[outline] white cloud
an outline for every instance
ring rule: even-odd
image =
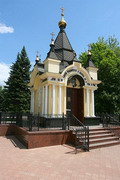
[[[0,86],[4,86],[5,85],[4,81],[8,81],[7,80],[9,76],[10,69],[10,65],[9,64],[1,63],[0,64]]]
[[[13,33],[14,32],[14,28],[12,27],[7,26],[4,24],[0,23],[0,32],[1,34],[6,33]]]

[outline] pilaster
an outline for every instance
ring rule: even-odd
[[[42,114],[44,114],[45,113],[44,108],[44,94],[45,96],[44,89],[44,85],[42,88]]]
[[[47,112],[48,108],[48,87],[49,86],[45,85],[45,114],[47,114],[48,110]]]
[[[34,114],[34,90],[31,90],[31,108],[30,112]]]
[[[52,115],[56,114],[55,113],[55,86],[56,85],[52,84]]]
[[[61,85],[59,85],[58,92],[58,114],[62,114],[62,89]]]

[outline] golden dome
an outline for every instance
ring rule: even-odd
[[[58,26],[59,25],[60,28],[61,26],[65,28],[67,24],[65,20],[63,19],[62,18],[60,22],[59,20]]]

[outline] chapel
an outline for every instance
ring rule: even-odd
[[[93,120],[96,121],[95,112],[94,93],[96,89],[97,91],[97,86],[101,81],[98,80],[97,74],[98,68],[96,68],[92,60],[92,55],[89,49],[88,52],[88,58],[87,63],[84,68],[78,59],[77,60],[76,54],[69,40],[65,31],[67,24],[64,18],[64,13],[62,10],[61,19],[58,24],[60,30],[55,40],[53,39],[54,34],[52,32],[52,37],[49,51],[45,60],[42,63],[37,54],[34,67],[31,73],[30,83],[31,99],[31,113],[35,114],[39,114],[46,117],[50,114],[52,118],[56,115],[61,116],[63,113],[66,114],[70,112],[82,122],[89,121]]]

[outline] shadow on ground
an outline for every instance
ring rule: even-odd
[[[85,151],[81,149],[77,150],[76,150],[74,146],[65,144],[63,146],[70,149],[71,150],[65,153],[66,154],[71,154],[84,153]]]
[[[10,140],[14,146],[15,147],[21,149],[26,149],[26,147],[14,136],[6,136],[6,138]]]

